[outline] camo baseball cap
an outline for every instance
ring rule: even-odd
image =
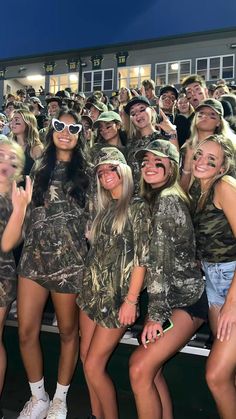
[[[127,165],[126,159],[125,158],[123,154],[115,147],[103,147],[99,152],[96,158],[94,163],[95,165],[95,167],[97,167],[102,164],[112,164],[117,165],[121,163]]]
[[[216,113],[222,117],[223,117],[224,113],[224,110],[222,104],[219,100],[211,98],[209,99],[210,98],[203,100],[197,107],[195,110],[195,112],[197,112],[204,107],[208,107],[215,111]]]
[[[146,148],[144,149],[138,150],[135,154],[136,159],[140,161],[141,161],[146,153],[149,152],[153,153],[155,155],[162,157],[167,157],[171,160],[175,161],[178,165],[179,161],[179,153],[175,145],[168,141],[164,140],[155,140],[151,142],[150,142]]]

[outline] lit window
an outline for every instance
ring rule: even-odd
[[[78,73],[68,73],[64,74],[56,75],[51,75],[50,78],[50,92],[54,94],[55,94],[60,90],[65,90],[66,87],[69,87],[74,92],[78,90]]]
[[[118,68],[118,89],[125,87],[133,89],[140,88],[143,80],[152,78],[151,77],[151,65],[139,65],[141,66],[122,67]]]
[[[155,74],[156,86],[160,86],[168,84],[174,85],[175,84],[180,84],[185,77],[191,74],[191,60],[184,60],[182,61],[177,61],[161,63],[156,63],[155,68]]]

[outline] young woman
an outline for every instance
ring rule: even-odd
[[[139,166],[135,156],[135,152],[149,144],[152,141],[160,137],[160,132],[156,130],[156,110],[150,106],[148,99],[144,96],[136,96],[128,102],[124,109],[128,117],[129,128],[127,132],[129,140],[127,144],[127,163],[131,166],[134,180],[135,194],[139,193],[140,171]],[[174,132],[175,128],[173,125],[165,115],[164,112],[160,111],[162,115],[163,121],[158,126],[167,132]],[[176,137],[173,141],[177,147]]]
[[[223,117],[223,108],[222,103],[215,99],[204,99],[201,103],[196,109],[196,114],[192,122],[191,129],[191,136],[189,140],[188,139],[181,149],[182,162],[181,166],[181,185],[187,193],[191,184],[192,166],[192,162],[193,152],[196,146],[202,141],[209,136],[216,134],[220,134],[226,138],[230,138],[234,142],[236,151],[236,136],[230,128],[227,122]]]
[[[67,413],[66,397],[77,360],[78,354],[78,311],[76,303],[76,296],[80,287],[84,269],[84,259],[87,252],[86,240],[84,235],[86,222],[84,210],[85,200],[85,193],[88,181],[85,172],[85,163],[80,150],[79,139],[79,133],[82,127],[78,122],[78,116],[72,111],[61,111],[57,119],[52,119],[52,125],[47,135],[47,146],[38,167],[33,171],[34,187],[31,206],[26,221],[24,246],[19,266],[18,309],[19,337],[21,353],[28,378],[32,396],[19,415],[19,419],[39,419],[44,417],[64,419]],[[59,363],[57,388],[49,409],[49,398],[44,388],[42,351],[40,347],[39,338],[43,309],[50,292],[58,322],[61,349]],[[5,239],[2,246],[6,252],[15,245],[21,234],[22,214],[25,210],[24,206],[18,205],[14,210],[5,231]]]
[[[92,126],[96,129],[97,127],[97,137],[94,146],[90,149],[90,154],[92,162],[93,162],[97,154],[102,147],[114,146],[120,149],[124,153],[125,149],[125,145],[126,141],[124,133],[121,130],[122,125],[122,121],[120,115],[116,112],[112,111],[108,111],[100,114],[99,118],[96,121]]]
[[[201,193],[194,219],[198,253],[206,278],[206,288],[209,306],[209,320],[215,338],[207,364],[206,376],[208,385],[216,402],[221,419],[232,419],[236,417],[236,392],[235,383],[236,355],[235,351],[236,341],[236,331],[235,327],[236,319],[236,219],[235,215],[236,201],[236,179],[229,175],[235,170],[234,148],[231,141],[219,136],[210,136],[199,144],[193,156],[193,174],[200,183]]]
[[[23,109],[19,109],[14,111],[12,119],[10,124],[12,132],[13,139],[23,148],[25,155],[25,159],[24,175],[28,175],[34,163],[37,158],[41,157],[43,149],[43,146],[39,138],[39,135],[37,127],[37,121],[33,113],[27,110]]]
[[[130,361],[130,379],[135,398],[139,419],[153,418],[154,419],[173,418],[172,406],[167,386],[162,372],[162,368],[166,361],[174,355],[180,348],[184,346],[207,317],[207,303],[202,275],[195,260],[195,243],[194,232],[188,208],[188,200],[178,183],[178,168],[179,154],[175,146],[166,140],[155,140],[144,149],[137,152],[136,156],[141,165],[143,193],[150,203],[152,210],[152,226],[153,230],[149,253],[150,258],[147,275],[147,288],[149,300],[147,319],[141,336],[142,344],[132,355]],[[173,323],[173,327],[163,335],[162,324],[170,318]]]
[[[78,297],[77,302],[80,308],[80,322],[81,340],[80,351],[90,395],[93,418],[102,419],[119,419],[114,386],[106,370],[107,363],[111,355],[128,326],[134,323],[138,314],[137,309],[138,297],[143,285],[148,255],[148,249],[150,222],[149,209],[146,203],[139,198],[131,199],[133,192],[133,182],[130,168],[121,152],[114,147],[106,147],[101,149],[96,161],[96,172],[98,192],[98,211],[91,228],[90,237],[91,247],[89,251],[81,292]]]
[[[15,182],[21,180],[21,175],[24,165],[24,153],[20,146],[6,137],[2,135],[0,137],[0,208],[1,212],[0,227],[0,236],[1,238],[12,211],[12,206],[14,206],[14,192],[16,188]],[[0,249],[0,396],[2,391],[4,381],[6,366],[6,355],[2,340],[5,321],[9,306],[16,297],[17,279],[16,269],[14,257],[11,251],[4,253]],[[27,181],[27,190],[30,190],[30,185]],[[2,419],[3,415],[0,410],[0,416]]]

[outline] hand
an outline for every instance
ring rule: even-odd
[[[122,325],[128,326],[134,323],[136,319],[137,315],[137,309],[136,305],[127,304],[125,301],[121,306],[119,310],[119,320]]]
[[[219,314],[218,318],[217,335],[217,339],[219,339],[222,343],[225,339],[227,341],[230,339],[231,333],[233,327],[236,323],[236,301],[226,301],[222,307]]]
[[[25,189],[22,187],[17,187],[17,185],[15,181],[13,181],[12,190],[12,201],[13,209],[16,210],[20,209],[20,210],[24,209],[25,210],[27,206],[31,201],[32,197],[33,185],[29,176],[26,176],[26,184]]]
[[[159,338],[159,336],[157,336],[157,332],[159,332],[161,337],[163,336],[163,331],[161,323],[154,321],[148,320],[146,323],[142,332],[141,339],[142,343],[145,348],[147,348],[147,344],[146,342],[147,340],[152,343],[156,341],[157,338]]]
[[[159,113],[162,119],[163,120],[159,123],[157,125],[158,128],[163,130],[164,132],[168,134],[174,131],[176,132],[176,126],[172,124],[168,117],[165,114],[162,110],[163,109],[159,109]]]

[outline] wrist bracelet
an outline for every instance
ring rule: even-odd
[[[182,172],[185,174],[190,174],[191,172],[191,170],[186,170],[182,169]]]
[[[137,305],[138,301],[137,299],[135,302],[134,302],[128,299],[127,295],[124,299],[124,302],[128,304],[128,305],[132,305],[133,306]]]

